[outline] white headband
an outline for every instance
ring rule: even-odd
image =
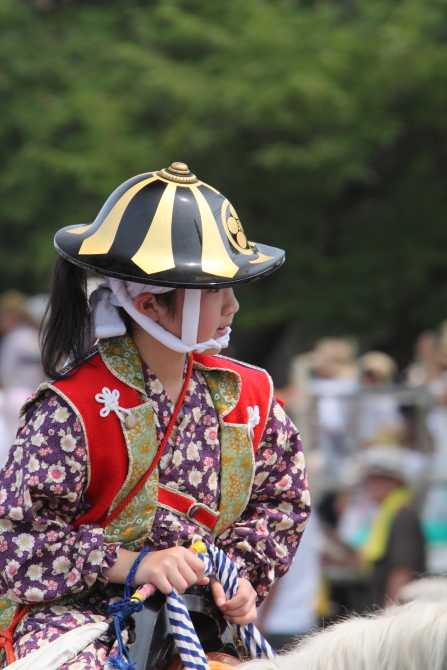
[[[134,305],[134,300],[140,293],[147,292],[159,294],[174,290],[168,287],[154,286],[106,277],[106,283],[99,286],[90,296],[90,302],[94,334],[96,339],[102,339],[126,334],[126,327],[118,312],[117,307],[122,307],[142,328],[156,339],[172,350],[183,353],[194,351],[201,353],[209,349],[220,349],[228,346],[231,329],[228,326],[226,333],[222,337],[197,344],[197,337],[200,315],[201,289],[186,289],[184,300],[182,318],[182,334],[181,339],[169,332],[150,317],[139,312]]]

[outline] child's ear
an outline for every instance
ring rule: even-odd
[[[160,320],[160,307],[158,303],[154,294],[149,292],[145,292],[138,295],[134,300],[134,305],[137,310],[141,313],[148,316],[157,322]]]

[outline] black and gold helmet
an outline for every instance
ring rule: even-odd
[[[189,170],[187,165],[178,162],[158,172],[145,173],[131,178],[116,189],[107,200],[93,223],[85,225],[72,225],[61,229],[55,236],[55,246],[58,252],[68,260],[94,272],[126,280],[157,285],[187,288],[217,286],[230,286],[255,280],[276,270],[284,261],[284,250],[248,241],[236,212],[230,202],[214,188],[198,180]]]

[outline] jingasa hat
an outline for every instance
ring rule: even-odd
[[[165,169],[136,176],[119,186],[108,199],[93,223],[65,227],[55,235],[55,245],[58,252],[70,262],[105,276],[105,282],[90,295],[90,327],[87,339],[91,343],[98,339],[122,335],[127,331],[119,309],[124,309],[142,328],[168,347],[178,352],[218,350],[228,345],[231,329],[229,325],[220,337],[203,342],[197,342],[200,320],[201,288],[223,288],[253,281],[272,272],[284,262],[284,250],[248,241],[236,211],[228,200],[214,188],[198,180],[185,164],[177,162]],[[177,337],[135,307],[134,300],[143,292],[163,293],[176,288],[184,288],[181,338]]]
[[[62,228],[55,236],[55,245],[58,252],[68,260],[89,270],[114,278],[162,287],[204,288],[212,286],[232,286],[253,281],[274,271],[284,262],[284,250],[252,242],[247,239],[236,211],[227,198],[214,188],[197,179],[184,163],[175,162],[168,168],[135,176],[122,184],[109,197],[93,223],[85,225],[73,225]]]

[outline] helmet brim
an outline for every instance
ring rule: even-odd
[[[126,253],[121,253],[117,248],[114,253],[87,255],[83,254],[81,259],[79,252],[79,248],[83,240],[83,235],[72,235],[68,231],[82,228],[85,224],[63,227],[56,235],[54,241],[55,247],[58,253],[69,261],[94,273],[135,282],[178,288],[187,288],[228,287],[253,282],[277,270],[285,262],[285,252],[278,248],[256,243],[257,253],[250,260],[236,253],[233,261],[239,268],[236,274],[231,278],[211,274],[203,271],[200,262],[195,263],[187,260],[177,259],[175,268],[154,274],[147,274],[130,259]]]

